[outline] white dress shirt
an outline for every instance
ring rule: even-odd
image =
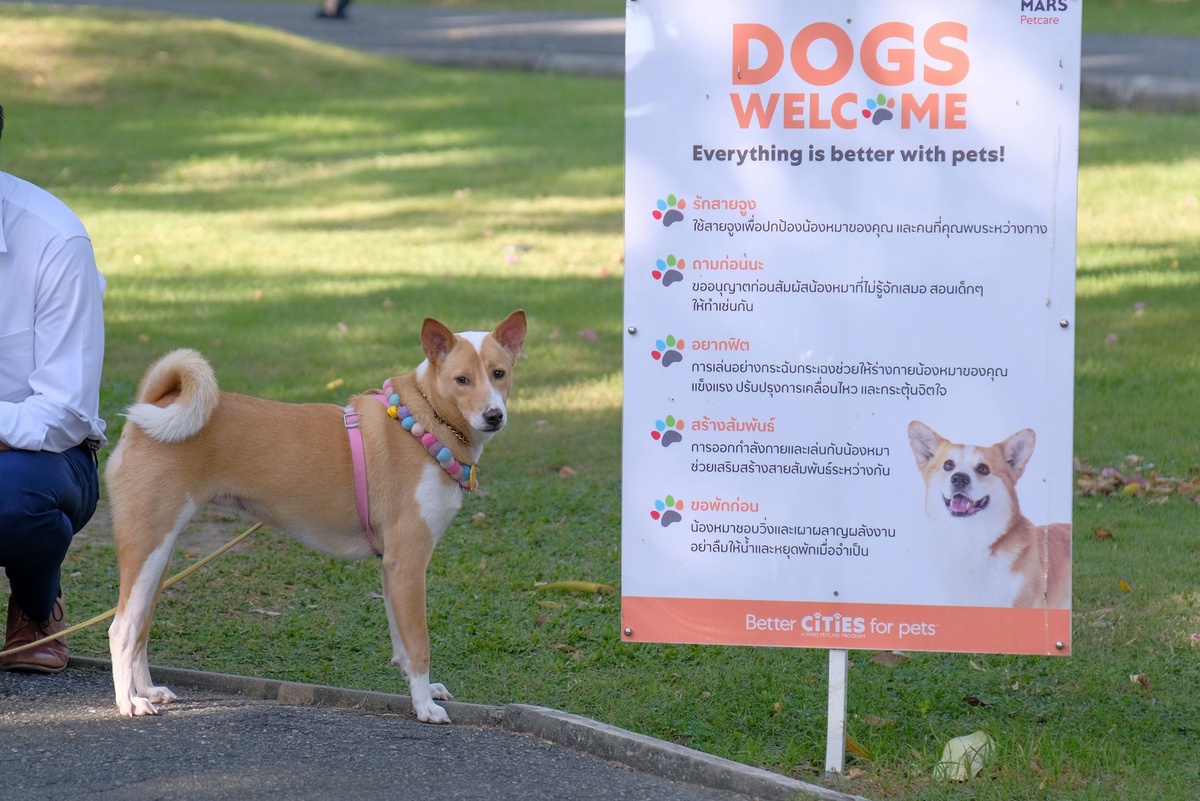
[[[105,282],[96,265],[91,240],[79,219],[66,205],[42,188],[0,171],[0,441],[11,448],[63,452],[90,438],[104,442],[105,423],[99,417],[99,391],[104,349],[104,329],[102,304]]]

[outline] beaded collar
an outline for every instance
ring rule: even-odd
[[[403,428],[413,434],[446,472],[466,491],[473,491],[477,488],[479,470],[477,464],[464,465],[455,460],[449,448],[441,444],[433,433],[428,431],[414,418],[408,406],[402,405],[399,397],[388,380],[383,387],[383,394],[375,396],[385,405],[389,416],[399,421]],[[449,428],[465,443],[465,439],[457,430],[445,423],[435,410],[434,417],[441,423]]]

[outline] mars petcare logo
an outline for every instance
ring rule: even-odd
[[[1060,17],[1056,15],[1068,12],[1069,8],[1066,0],[1020,0],[1020,21],[1023,26],[1055,26],[1060,24]]]
[[[1068,8],[1067,0],[1021,0],[1020,6],[1022,12],[1066,12]]]
[[[792,34],[757,23],[739,23],[732,25],[732,84],[736,87],[760,87],[778,78],[781,85],[794,86],[797,78],[809,91],[735,91],[729,94],[736,122],[741,128],[826,129],[857,129],[861,123],[898,124],[900,128],[967,129],[967,93],[952,90],[968,76],[970,65],[967,25],[953,21],[939,21],[922,30],[902,21],[883,22],[862,33],[854,26],[843,27],[832,22],[815,22]],[[839,85],[857,87],[852,91],[838,90]],[[870,86],[861,97],[858,87]]]

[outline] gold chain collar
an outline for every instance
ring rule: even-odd
[[[421,396],[427,403],[436,421],[450,430],[462,444],[470,447],[471,443],[462,432],[442,418],[436,410],[425,394],[421,392]]]

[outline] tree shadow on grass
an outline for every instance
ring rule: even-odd
[[[24,19],[41,19],[41,27],[30,27],[53,53],[47,65],[0,64],[0,75],[19,88],[42,82],[42,92],[18,91],[10,103],[10,135],[5,138],[9,168],[86,210],[214,213],[250,210],[266,214],[330,208],[344,202],[365,204],[353,218],[327,224],[331,227],[387,228],[405,225],[436,225],[448,210],[437,203],[463,189],[503,205],[524,226],[567,230],[618,231],[620,213],[594,213],[580,206],[560,214],[543,207],[525,212],[510,207],[541,197],[593,199],[598,191],[615,197],[621,192],[623,101],[621,82],[570,76],[448,70],[351,53],[273,31],[218,22],[76,9],[69,16],[84,22],[48,33],[54,13],[26,11]],[[282,228],[320,230],[326,223],[292,219],[275,223]]]

